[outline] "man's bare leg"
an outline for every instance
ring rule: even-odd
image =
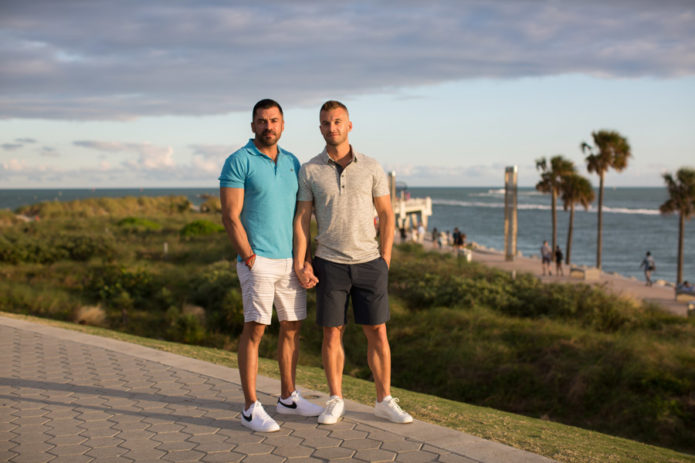
[[[288,398],[295,389],[296,369],[299,352],[299,342],[301,321],[281,321],[278,342],[278,361],[281,379],[281,397],[284,399]]]
[[[342,377],[345,358],[342,340],[344,331],[344,326],[338,327],[323,327],[322,358],[325,372],[331,396],[337,396],[342,398]]]
[[[245,322],[239,343],[238,356],[238,362],[239,370],[245,401],[245,411],[257,400],[256,391],[256,382],[258,367],[258,356],[259,346],[265,329],[265,325],[254,322]]]
[[[386,397],[390,395],[391,367],[391,358],[390,347],[387,336],[387,331],[385,323],[378,325],[363,325],[363,331],[367,338],[367,360],[373,376],[375,384],[377,397],[377,401],[380,402]]]

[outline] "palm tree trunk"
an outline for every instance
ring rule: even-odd
[[[685,217],[682,211],[679,215],[679,226],[678,249],[677,272],[676,284],[679,285],[682,283],[683,263],[684,231]]]
[[[565,263],[566,265],[570,265],[571,253],[572,236],[573,232],[574,208],[573,202],[570,206],[570,212],[568,229],[567,236],[566,256]]]
[[[602,245],[602,212],[604,189],[604,176],[605,172],[601,171],[599,176],[600,176],[599,196],[598,203],[598,209],[597,232],[597,245],[596,264],[596,268],[601,269]]]
[[[557,192],[553,186],[551,193],[552,225],[552,252],[554,256],[557,243],[557,214],[556,210],[557,196]]]

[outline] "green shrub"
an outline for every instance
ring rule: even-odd
[[[175,307],[170,307],[165,314],[169,325],[166,333],[169,340],[191,344],[199,344],[204,343],[207,333],[199,317],[191,313],[184,313]]]
[[[136,217],[127,217],[122,219],[117,222],[117,225],[123,229],[133,231],[139,232],[146,231],[159,231],[162,227],[160,224],[148,219]]]
[[[124,266],[110,265],[93,268],[85,286],[86,293],[92,298],[110,307],[126,310],[133,308],[153,310],[164,310],[168,307],[163,305],[168,301],[162,300],[163,289],[164,285],[159,276],[142,267],[135,267],[129,268]]]
[[[0,280],[0,308],[7,311],[63,320],[71,320],[73,313],[79,302],[67,291],[61,288],[55,288],[48,285],[6,281]]]
[[[201,220],[196,220],[184,226],[180,231],[180,235],[185,238],[188,238],[196,236],[206,235],[218,233],[224,231],[224,227],[217,223],[212,222],[208,220],[200,219]]]
[[[15,213],[8,209],[0,209],[0,227],[6,226],[10,226],[22,223],[22,221]]]
[[[205,308],[208,319],[207,324],[211,331],[217,331],[239,335],[243,327],[243,305],[239,283],[234,266],[230,261],[221,261],[207,266],[203,269],[190,280],[190,288],[189,292],[192,302]]]
[[[23,231],[13,230],[0,236],[0,262],[5,262],[13,264],[17,264],[22,262],[48,264],[65,259],[80,261],[86,261],[95,257],[108,261],[113,259],[117,253],[115,244],[112,237],[103,235],[97,235],[61,232],[55,233],[40,231],[29,228]]]

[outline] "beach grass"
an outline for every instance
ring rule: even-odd
[[[572,463],[639,462],[690,463],[695,462],[695,456],[663,448],[580,428],[473,405],[393,387],[393,395],[399,397],[402,405],[418,419],[549,457],[558,461]],[[12,313],[2,313],[3,316],[35,322],[132,343],[232,368],[237,368],[236,354],[222,349],[183,344],[143,337],[102,328]],[[374,387],[372,382],[347,376],[344,379],[344,396],[370,406],[374,399]],[[302,387],[327,393],[325,378],[322,368],[299,365],[297,369],[297,381]],[[277,364],[273,359],[261,358],[259,362],[259,374],[279,379]]]

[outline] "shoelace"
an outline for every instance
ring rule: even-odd
[[[398,398],[392,398],[390,402],[389,401],[389,406],[395,410],[400,413],[404,413],[403,411],[398,404],[399,400]]]
[[[326,414],[331,415],[333,414],[333,409],[340,403],[341,399],[339,398],[333,398],[326,402],[327,407],[326,410]]]

